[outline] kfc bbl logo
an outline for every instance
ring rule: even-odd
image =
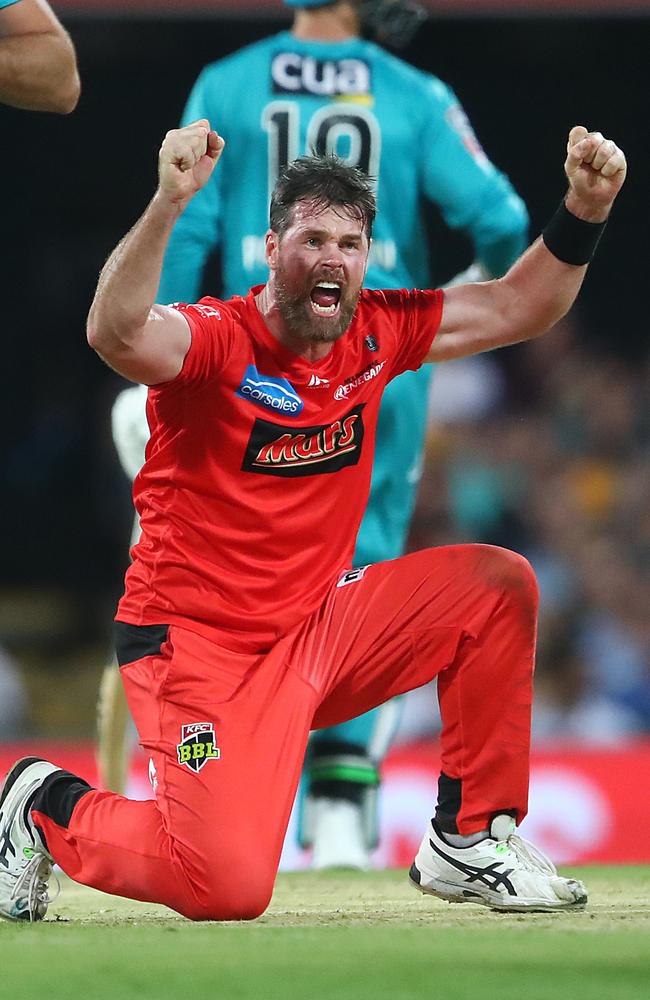
[[[210,760],[220,759],[220,750],[217,745],[215,733],[212,723],[205,722],[183,725],[181,733],[181,741],[177,746],[178,762],[196,773]]]

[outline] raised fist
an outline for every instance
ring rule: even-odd
[[[565,163],[565,172],[569,182],[569,190],[566,200],[567,208],[578,217],[586,221],[599,222],[606,218],[613,202],[624,182],[627,168],[625,156],[620,148],[611,140],[604,138],[600,132],[588,132],[584,126],[575,126],[570,132],[567,145],[567,157]]]
[[[201,119],[182,128],[169,131],[166,135],[159,152],[159,189],[173,202],[184,206],[196,192],[203,188],[209,179],[225,145],[224,139],[211,129],[208,119]]]

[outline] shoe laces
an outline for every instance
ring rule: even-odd
[[[558,875],[555,866],[547,855],[529,841],[517,834],[513,833],[508,836],[504,842],[513,853],[521,864],[529,871],[538,872],[542,872],[547,875],[552,876]]]
[[[11,895],[12,900],[23,896],[27,898],[29,916],[30,922],[41,918],[45,913],[49,904],[57,898],[60,892],[60,884],[55,875],[57,890],[53,897],[49,895],[49,879],[52,874],[52,865],[47,857],[39,853],[35,853],[24,866],[15,883]]]

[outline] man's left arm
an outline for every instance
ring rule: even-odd
[[[588,133],[583,126],[575,126],[569,136],[565,169],[569,187],[564,202],[545,231],[502,278],[480,284],[460,285],[446,291],[441,323],[426,359],[430,362],[449,360],[534,338],[550,329],[568,310],[577,296],[598,237],[625,178],[626,162],[622,151],[598,132]]]
[[[18,0],[9,4],[0,0],[0,102],[22,109],[54,112],[64,114],[71,113],[79,100],[80,84],[74,48],[68,35],[45,0]]]

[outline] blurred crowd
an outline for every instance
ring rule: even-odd
[[[607,744],[650,730],[650,429],[646,402],[650,388],[650,362],[628,365],[620,357],[588,347],[576,335],[574,315],[541,340],[502,352],[440,366],[434,378],[426,464],[411,537],[411,548],[475,540],[510,547],[529,557],[539,579],[541,604],[533,734],[536,741],[565,739]],[[424,735],[431,699],[417,693],[406,709],[400,736]]]

